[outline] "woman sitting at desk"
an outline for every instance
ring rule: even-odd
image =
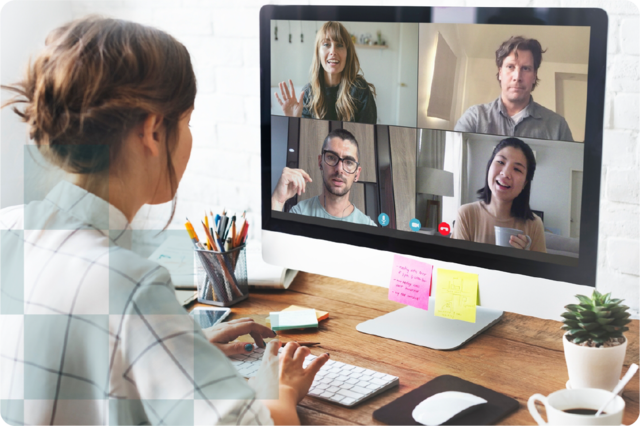
[[[2,418],[12,424],[130,424],[290,424],[299,422],[295,406],[306,394],[318,369],[328,360],[328,354],[317,357],[305,370],[302,363],[309,350],[289,342],[280,355],[278,397],[262,400],[264,388],[251,389],[225,356],[254,350],[252,345],[231,342],[241,335],[250,333],[258,346],[265,347],[264,338],[276,336],[273,331],[244,318],[202,331],[177,301],[168,270],[130,251],[132,237],[131,222],[142,205],[175,201],[176,190],[189,160],[192,142],[189,124],[196,93],[196,79],[186,47],[162,31],[130,22],[95,17],[76,20],[51,32],[43,52],[33,61],[23,81],[8,88],[19,95],[8,103],[28,125],[31,137],[44,157],[68,173],[68,181],[61,182],[41,201],[2,210],[3,309],[11,305],[15,312],[2,332]],[[264,362],[277,363],[279,342],[268,343]]]
[[[329,21],[325,23],[317,33],[315,44],[315,53],[311,68],[311,81],[302,89],[302,93],[297,97],[295,92],[293,81],[289,80],[290,90],[286,82],[279,83],[280,95],[276,92],[276,97],[286,116],[376,124],[377,120],[377,111],[374,97],[376,93],[374,86],[366,81],[360,72],[360,65],[354,44],[349,33],[341,23]]]
[[[531,211],[529,204],[531,185],[536,167],[536,161],[532,150],[525,142],[516,138],[508,138],[501,141],[494,149],[487,166],[485,186],[477,191],[481,201],[464,205],[459,208],[453,231],[453,238],[495,245],[495,226],[522,230],[523,234],[510,236],[509,243],[513,248],[546,252],[543,223],[540,218]],[[525,234],[531,238],[530,244]]]

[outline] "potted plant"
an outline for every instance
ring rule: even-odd
[[[579,303],[565,306],[566,311],[562,315],[564,324],[561,329],[567,330],[563,337],[563,346],[569,374],[569,384],[571,388],[599,388],[611,391],[616,385],[620,378],[627,345],[627,341],[623,334],[628,328],[629,319],[628,306],[622,305],[623,299],[611,299],[610,293],[603,295],[595,290],[590,298],[583,295],[576,295]]]

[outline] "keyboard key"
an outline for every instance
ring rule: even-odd
[[[355,399],[355,400],[360,399],[363,395],[352,391],[350,390],[341,389],[338,393],[338,394]]]
[[[324,398],[330,398],[335,394],[332,392],[324,391],[326,392],[323,392],[320,396]]]
[[[354,403],[356,400],[356,399],[348,397],[345,397],[341,402],[346,405],[350,405]]]
[[[353,386],[350,390],[350,391],[355,392],[362,395],[367,395],[372,392],[370,391],[372,390],[368,389],[358,386]]]
[[[329,392],[335,393],[339,391],[340,389],[340,388],[336,386],[332,386],[327,389],[328,393]]]
[[[329,398],[329,399],[333,401],[338,402],[345,398],[344,396],[340,395],[335,395]]]

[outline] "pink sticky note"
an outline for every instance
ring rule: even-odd
[[[426,310],[428,310],[428,304],[431,287],[433,266],[429,264],[421,262],[408,258],[399,255],[395,255],[389,288],[388,299],[394,301]]]

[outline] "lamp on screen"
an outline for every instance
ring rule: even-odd
[[[416,184],[417,192],[419,193],[440,196],[454,196],[454,175],[450,172],[438,169],[426,167],[417,167]],[[436,228],[441,221],[441,204],[439,200],[427,200],[426,220],[425,224],[428,227]],[[432,208],[436,208],[436,222],[433,226],[429,226],[432,215]]]

